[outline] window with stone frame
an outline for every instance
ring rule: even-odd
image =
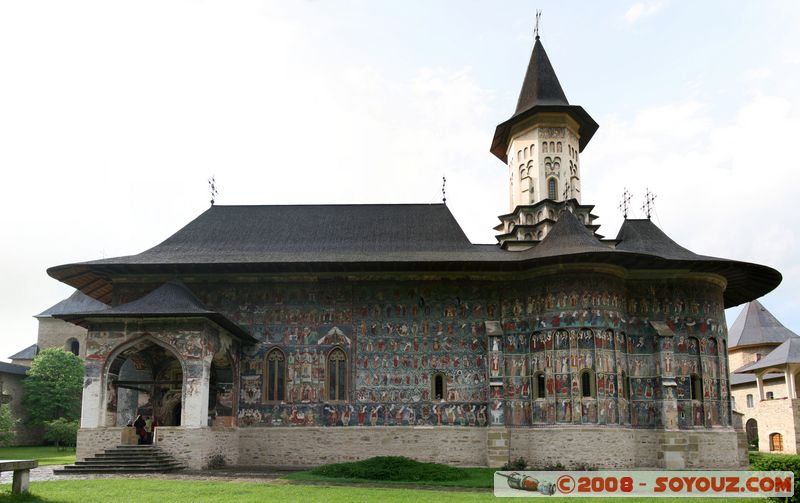
[[[746,404],[747,408],[753,408],[754,406],[754,399],[752,394],[748,394],[746,397]]]
[[[276,348],[268,352],[266,359],[266,377],[264,399],[268,402],[277,402],[285,400],[286,367],[284,353]]]
[[[342,401],[346,400],[347,394],[347,359],[345,353],[339,348],[335,348],[329,353],[327,366],[328,374],[328,399],[334,401]]]

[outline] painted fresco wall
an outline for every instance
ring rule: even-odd
[[[243,348],[239,373],[238,426],[271,426],[498,425],[528,427],[564,424],[623,425],[640,428],[688,428],[730,424],[729,395],[724,343],[725,331],[721,286],[702,280],[626,281],[615,274],[576,272],[509,282],[471,281],[361,281],[230,283],[188,283],[189,288],[210,308],[218,310],[250,331],[261,343]],[[339,347],[347,357],[347,401],[330,401],[328,355]],[[267,399],[266,357],[274,349],[280,350],[285,362],[285,395],[281,401]],[[446,381],[444,401],[433,399],[433,378],[440,372]],[[703,400],[692,400],[689,388],[693,373],[702,380]],[[500,338],[486,334],[486,321],[499,321],[502,331]],[[583,397],[581,373],[590,370],[592,392]],[[650,321],[663,321],[675,335],[660,336]],[[120,289],[121,300],[130,300],[147,292]],[[538,392],[537,374],[544,375],[544,397]]]

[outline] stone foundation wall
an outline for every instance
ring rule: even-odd
[[[227,465],[253,466],[308,467],[330,463],[354,461],[377,456],[406,456],[420,461],[462,466],[500,466],[509,460],[524,458],[532,468],[542,469],[560,464],[569,469],[587,468],[606,469],[641,468],[690,469],[739,469],[747,466],[746,451],[742,449],[742,433],[731,429],[693,431],[587,427],[565,428],[393,427],[370,428],[282,427],[258,428],[201,428],[157,427],[156,444],[191,469],[206,469],[213,455],[222,454]],[[79,430],[77,458],[81,460],[119,444],[123,428],[111,427]]]
[[[223,456],[226,465],[239,465],[239,429],[218,427],[202,428],[156,427],[155,444],[178,460],[184,463],[188,468],[198,470],[207,468],[212,458],[219,454]]]
[[[341,428],[310,427],[296,428],[273,427],[267,428],[244,428],[239,430],[239,464],[247,466],[253,465],[272,466],[294,466],[301,467],[359,460],[377,456],[405,456],[421,461],[463,466],[487,466],[487,428],[453,427],[417,427]]]
[[[83,428],[79,429],[77,438],[76,459],[80,461],[90,457],[121,444],[122,433],[125,427],[106,427],[102,428]]]
[[[740,454],[740,440],[737,432],[732,429],[693,431],[672,431],[619,428],[601,428],[582,427],[568,428],[509,429],[509,453],[512,460],[522,457],[534,468],[551,467],[559,463],[569,469],[589,468],[604,469],[635,468],[660,468],[673,469],[696,468],[732,469],[747,466],[747,461]]]

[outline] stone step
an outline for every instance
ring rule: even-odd
[[[150,473],[169,472],[184,469],[184,465],[156,446],[148,445],[140,446],[116,446],[85,460],[78,461],[73,465],[66,466],[62,469],[54,470],[54,473],[61,474],[104,473]]]
[[[180,465],[179,463],[174,461],[152,462],[140,462],[134,461],[122,462],[118,462],[93,459],[89,459],[81,461],[76,461],[73,466],[109,466],[132,467],[154,467],[165,466]]]
[[[183,466],[173,467],[144,468],[110,467],[93,467],[71,468],[66,467],[63,469],[52,470],[54,474],[63,475],[86,474],[107,473],[161,473],[177,471],[183,469]]]

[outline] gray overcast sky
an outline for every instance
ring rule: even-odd
[[[612,2],[442,1],[174,2],[5,1],[0,4],[0,161],[3,179],[0,207],[3,242],[0,266],[0,358],[36,342],[35,315],[70,294],[72,290],[45,275],[52,265],[137,253],[157,244],[208,207],[207,178],[215,174],[220,189],[219,204],[438,202],[442,174],[448,177],[448,205],[473,242],[492,242],[496,216],[508,210],[505,166],[488,152],[494,127],[512,113],[532,44],[534,9],[543,8],[541,38],[571,103],[582,105],[601,126],[582,156],[583,202],[595,204],[604,235],[615,236],[622,218],[616,208],[624,186],[633,191],[637,210],[647,187],[657,193],[655,221],[677,241],[695,252],[768,264],[784,273],[784,283],[763,301],[788,327],[800,332],[800,264],[795,204],[800,194],[795,147],[800,127],[800,2],[734,2],[620,1]]]

